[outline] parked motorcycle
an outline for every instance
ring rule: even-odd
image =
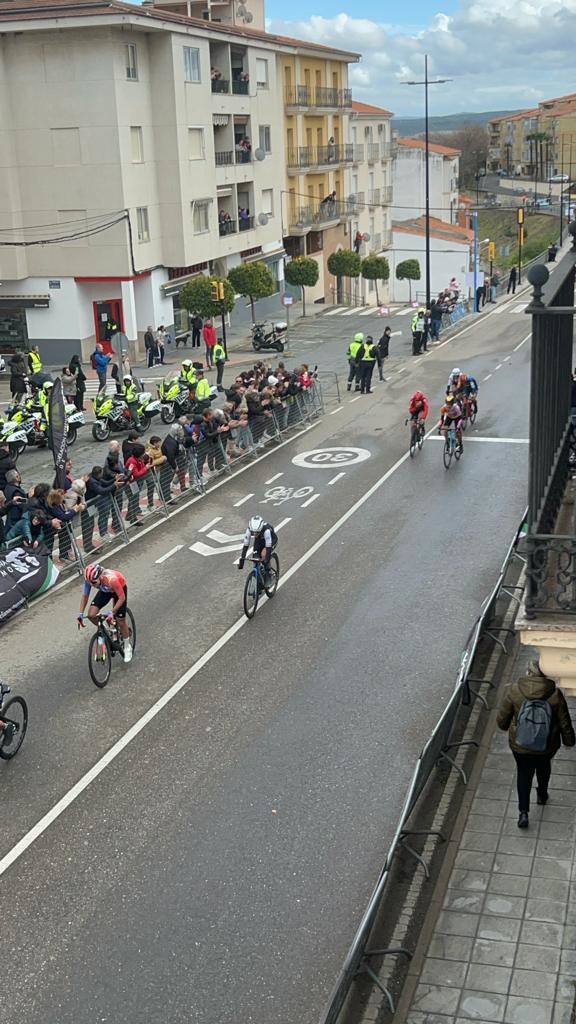
[[[287,330],[287,323],[283,322],[277,322],[273,324],[266,322],[261,323],[256,323],[252,325],[252,343],[255,351],[259,351],[265,349],[271,349],[280,353],[284,351],[284,340],[282,340]]]
[[[165,378],[158,387],[158,394],[161,404],[161,419],[166,424],[170,424],[182,416],[192,416],[201,414],[207,407],[207,401],[199,402],[190,400],[190,384],[183,378]],[[217,395],[217,388],[212,385],[210,403]]]
[[[3,432],[0,437],[4,438],[5,433],[7,442],[14,445],[18,455],[27,447],[46,447],[48,443],[48,428],[44,414],[40,407],[28,407],[24,405],[13,405],[8,408],[7,414],[10,418],[3,423]],[[71,447],[77,439],[78,429],[86,423],[83,412],[77,410],[73,404],[66,404],[66,434],[67,446]]]
[[[96,395],[93,404],[96,421],[92,428],[93,438],[98,441],[106,441],[112,432],[118,432],[128,430],[135,430],[142,435],[150,426],[153,417],[161,412],[161,406],[160,401],[152,399],[151,393],[143,391],[138,394],[138,407],[139,427],[137,428],[133,422],[130,410],[122,396],[114,395],[109,397],[103,390]]]

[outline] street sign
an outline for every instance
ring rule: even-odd
[[[388,316],[390,313],[390,308],[387,306],[380,306],[378,311],[378,315],[381,316]]]
[[[367,449],[352,447],[338,447],[337,446],[300,453],[291,460],[293,464],[302,468],[326,469],[331,470],[336,466],[341,467],[360,463],[370,458],[371,453]]]
[[[282,303],[287,307],[291,305],[292,305],[294,300],[292,296],[285,293],[282,297]]]

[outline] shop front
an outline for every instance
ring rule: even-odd
[[[26,309],[43,308],[49,307],[50,295],[24,295],[8,296],[0,297],[0,354],[8,354],[20,351],[26,351],[30,346],[26,313]]]

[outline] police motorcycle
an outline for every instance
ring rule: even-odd
[[[283,339],[287,329],[287,322],[279,321],[273,324],[268,322],[256,323],[252,324],[252,343],[254,351],[260,351],[264,349],[269,349],[274,350],[280,353],[284,351],[285,343]]]
[[[206,402],[198,402],[189,396],[193,386],[183,374],[176,376],[167,376],[160,384],[158,388],[158,396],[161,403],[161,419],[166,424],[170,424],[182,416],[191,416],[201,413],[206,407]],[[212,385],[210,401],[213,401],[217,394],[217,388]],[[202,363],[189,364],[196,369],[202,369]]]
[[[106,441],[112,433],[133,430],[140,434],[144,434],[149,428],[153,417],[161,413],[161,406],[160,401],[153,399],[151,393],[146,391],[139,391],[136,396],[138,404],[137,408],[139,424],[135,424],[129,407],[123,395],[107,395],[105,389],[101,389],[93,400],[93,407],[96,420],[92,428],[92,437],[98,441]]]
[[[49,441],[48,426],[45,409],[40,397],[41,388],[47,401],[47,392],[53,387],[53,382],[49,375],[43,375],[45,379],[39,388],[31,377],[27,394],[21,402],[11,404],[7,409],[7,420],[3,425],[4,433],[8,434],[7,443],[15,446],[18,455],[27,447],[46,447]],[[67,446],[71,447],[77,439],[78,429],[86,423],[83,412],[76,409],[75,404],[65,403]]]

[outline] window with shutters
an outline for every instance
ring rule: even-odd
[[[205,200],[197,200],[192,203],[193,227],[194,234],[205,233],[209,231],[209,212],[211,200],[207,199]]]
[[[259,147],[267,154],[271,153],[271,127],[268,125],[260,125],[259,130]]]
[[[263,189],[262,192],[262,213],[263,213],[269,216],[273,216],[273,189]]]
[[[137,223],[137,232],[138,242],[141,243],[148,242],[150,239],[148,209],[149,208],[143,207],[136,209]]]
[[[199,83],[201,79],[200,76],[200,52],[198,48],[188,47],[183,47],[184,57],[184,73],[186,82]]]
[[[188,156],[189,160],[202,160],[205,158],[204,139],[204,131],[202,127],[188,127]]]
[[[256,61],[256,80],[257,88],[263,89],[267,89],[269,84],[268,73],[268,60],[257,58]]]
[[[125,45],[126,73],[126,78],[129,80],[138,80],[138,71],[137,48],[136,44],[131,43]]]

